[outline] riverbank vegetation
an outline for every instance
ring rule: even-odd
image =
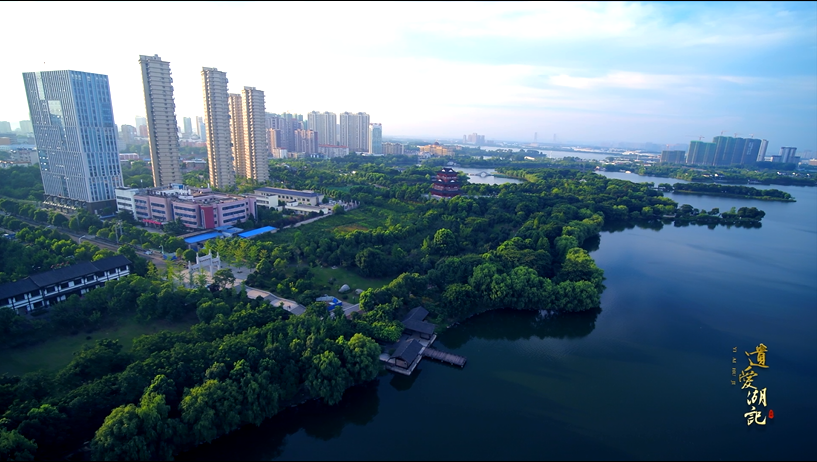
[[[745,186],[729,185],[713,183],[677,183],[670,186],[674,192],[713,195],[727,197],[747,198],[765,200],[775,201],[794,202],[795,200],[790,194],[776,189],[761,189]]]

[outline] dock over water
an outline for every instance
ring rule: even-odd
[[[441,351],[434,349],[430,347],[423,348],[422,355],[425,357],[461,367],[465,367],[464,366],[467,360],[465,357]]]

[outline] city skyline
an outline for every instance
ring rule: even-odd
[[[281,73],[278,64],[257,58],[259,50],[239,47],[195,31],[203,17],[227,17],[251,7],[245,4],[203,3],[198,9],[171,3],[153,33],[134,43],[126,33],[103,21],[96,29],[77,32],[107,39],[94,42],[94,50],[80,54],[62,53],[33,38],[26,54],[13,60],[0,75],[0,120],[17,121],[28,119],[21,73],[66,68],[109,75],[116,120],[126,122],[143,113],[139,77],[133,70],[133,60],[141,54],[157,53],[173,65],[177,117],[201,116],[200,71],[203,66],[227,69],[237,82],[252,82],[267,92],[267,112],[308,114],[311,110],[365,112],[386,127],[385,137],[404,136],[455,139],[473,131],[495,140],[533,141],[534,132],[547,142],[557,133],[560,140],[591,142],[623,142],[686,143],[701,136],[709,139],[722,131],[769,140],[771,153],[783,146],[797,146],[801,150],[817,150],[812,128],[817,124],[817,36],[817,3],[755,3],[679,4],[657,3],[546,4],[483,3],[393,4],[379,10],[380,20],[363,4],[317,4],[307,24],[297,4],[253,4],[252,24],[262,26],[266,17],[276,17],[277,35],[299,37],[299,44],[307,49],[341,38],[366,45],[336,49],[335,62],[361,63],[378,71],[364,75],[342,67],[330,74],[296,70],[309,68],[309,54],[292,53],[288,60],[293,72]],[[44,24],[76,17],[75,5],[49,4]],[[99,15],[119,15],[133,4],[104,3],[96,10]],[[24,16],[30,4],[7,3],[10,16]],[[262,27],[248,27],[248,33],[260,40]],[[10,32],[25,35],[23,25],[11,24]],[[229,86],[229,92],[240,92],[241,86]],[[192,43],[179,37],[195,37]]]

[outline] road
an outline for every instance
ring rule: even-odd
[[[83,240],[91,243],[102,249],[107,249],[117,253],[121,245],[106,240],[100,239],[93,235],[81,234],[67,228],[60,227],[56,227],[52,225],[45,225],[42,223],[36,222],[27,218],[14,215],[16,218],[28,224],[39,227],[56,228],[58,231],[67,235],[75,242],[79,244]],[[144,258],[147,258],[155,264],[158,270],[162,271],[166,271],[166,261],[162,259],[161,255],[157,253],[150,255],[146,255],[141,249],[136,249],[137,253]]]

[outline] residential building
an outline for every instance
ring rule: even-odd
[[[207,147],[208,153],[208,162],[211,185],[217,188],[222,188],[235,185],[235,174],[233,166],[230,127],[229,100],[227,85],[228,81],[225,72],[219,71],[215,68],[205,68],[201,71],[204,97],[204,104]]]
[[[139,62],[142,73],[146,111],[147,128],[154,185],[158,186],[182,182],[181,163],[172,81],[169,62],[164,61],[157,55],[152,56],[140,55]]]
[[[681,150],[665,150],[661,152],[660,163],[683,164],[685,161],[685,156],[686,152]]]
[[[383,142],[382,147],[383,154],[390,155],[404,155],[404,146],[399,143]]]
[[[307,114],[307,120],[309,129],[316,131],[318,136],[318,145],[337,145],[338,141],[336,130],[337,124],[337,117],[335,113],[327,112],[320,113],[315,111],[313,111]]]
[[[30,165],[37,165],[39,162],[39,155],[38,151],[31,149],[17,149],[9,151],[10,160],[16,162],[24,162]]]
[[[23,76],[40,162],[44,191],[44,203],[69,209],[83,208],[94,211],[115,205],[115,188],[122,185],[122,176],[118,158],[117,137],[108,79],[106,75],[64,70],[59,71],[27,72]]]
[[[295,139],[296,141],[295,152],[303,153],[309,155],[318,153],[318,133],[312,130],[299,129],[295,131]]]
[[[765,160],[765,156],[767,151],[768,145],[768,141],[764,139],[761,141],[757,157],[757,162],[761,162]]]
[[[344,112],[340,116],[340,134],[339,145],[347,146],[351,152],[367,152],[369,148],[369,115],[363,112],[355,113]],[[330,144],[328,143],[319,143],[322,144]]]
[[[13,133],[10,122],[6,121],[0,121],[0,133]]]
[[[289,158],[288,150],[284,148],[275,148],[271,149],[271,157],[275,159],[282,159]]]
[[[724,136],[715,136],[710,144],[699,140],[690,142],[686,163],[691,164],[715,166],[742,165],[748,165],[763,160],[768,141],[751,138],[747,138]]]
[[[21,134],[33,134],[33,126],[30,120],[23,120],[19,122],[20,130]]]
[[[748,165],[756,163],[759,152],[762,145],[763,141],[758,139],[751,138],[745,140],[745,144],[741,157],[739,164]]]
[[[81,262],[68,266],[33,275],[20,280],[0,285],[0,306],[7,306],[13,309],[19,314],[24,315],[44,308],[64,300],[73,294],[82,295],[95,288],[104,285],[107,281],[119,279],[130,274],[130,266],[132,262],[122,255],[117,255],[90,262]]]
[[[266,128],[280,130],[277,147],[286,149],[289,151],[295,151],[296,145],[295,130],[304,129],[303,115],[286,113],[280,114],[266,113]]]
[[[125,124],[120,127],[120,137],[121,141],[125,144],[133,144],[135,140],[136,136],[136,128],[133,126]]]
[[[282,148],[281,142],[282,136],[281,129],[267,128],[266,132],[267,138],[267,143],[271,153],[273,149]]]
[[[245,164],[246,158],[244,154],[245,150],[244,124],[241,98],[240,94],[229,93],[230,126],[233,166],[237,177],[241,176],[246,178],[246,169]]]
[[[369,143],[368,152],[372,154],[383,154],[382,145],[382,125],[379,123],[371,123],[369,133]]]
[[[183,136],[188,139],[192,136],[193,132],[192,119],[189,117],[183,117]]]
[[[797,147],[781,147],[779,155],[781,159],[780,162],[787,163],[793,163],[798,161],[796,157],[796,153]]]
[[[463,136],[463,142],[465,143],[479,145],[485,145],[485,135],[479,135],[476,133],[471,133],[473,134]]]
[[[330,145],[318,145],[317,151],[322,157],[329,158],[344,157],[348,155],[349,151],[348,147],[344,146]]]
[[[236,174],[260,182],[265,182],[269,180],[269,157],[270,153],[267,141],[267,131],[265,117],[265,99],[264,92],[252,87],[245,86],[240,96],[241,108],[241,129],[240,134],[243,139],[240,144],[241,150],[236,150],[234,145],[234,156],[243,158],[240,163],[242,169],[236,169]]]

